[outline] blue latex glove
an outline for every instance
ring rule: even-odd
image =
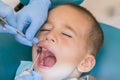
[[[17,80],[42,80],[42,78],[40,74],[34,71],[32,71],[32,73],[28,75],[22,76],[24,77],[17,78]]]
[[[49,9],[51,2],[50,4],[50,0],[30,0],[29,4],[19,11],[16,16],[17,24],[17,28],[24,33],[25,33],[26,39],[28,39],[26,40],[22,37],[18,36],[16,38],[19,42],[23,44],[28,45],[28,41],[26,41],[29,40],[32,40],[33,39],[35,35],[38,30],[43,24],[46,20],[47,18],[48,9]],[[31,46],[30,44],[29,46]]]
[[[7,33],[14,34],[18,42],[22,43],[26,45],[32,46],[32,44],[38,43],[39,40],[36,38],[32,38],[34,39],[29,40],[24,37],[23,37],[16,32],[14,28],[16,27],[16,23],[14,13],[12,8],[6,4],[4,3],[0,0],[0,17],[5,18],[7,21],[9,25],[4,25],[4,27],[8,28],[5,30],[4,31],[2,27],[3,27],[2,22],[0,22],[0,33]]]
[[[36,37],[31,40],[27,40],[27,39],[16,32],[15,28],[9,25],[5,24],[4,26],[6,27],[6,30],[3,30],[0,24],[0,31],[3,33],[7,32],[8,33],[13,34],[16,38],[16,36],[20,38],[21,38],[23,39],[18,41],[21,41],[22,44],[22,40],[23,41],[27,42],[27,45],[32,46],[34,44],[38,43],[39,41],[37,37],[36,39]],[[24,44],[25,44],[25,43],[24,42]]]
[[[5,18],[10,25],[16,27],[16,23],[14,13],[12,8],[6,4],[4,3],[0,0],[0,17]]]
[[[3,33],[8,33],[12,34],[17,35],[17,33],[13,27],[6,24],[4,26],[6,29],[4,31],[2,23],[0,21],[0,32]]]

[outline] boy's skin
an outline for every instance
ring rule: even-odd
[[[33,61],[36,55],[38,49],[40,53],[40,49],[41,51],[41,53],[39,57],[37,62],[34,67],[35,71],[39,72],[42,76],[42,80],[69,80],[72,78],[78,78],[81,76],[82,72],[87,72],[91,70],[94,67],[95,63],[95,58],[91,53],[91,52],[88,48],[87,39],[88,41],[87,36],[89,31],[93,27],[89,26],[91,25],[91,21],[89,21],[83,13],[81,13],[77,10],[68,5],[61,5],[63,6],[59,6],[50,11],[49,14],[48,18],[46,22],[41,29],[38,35],[38,37],[40,41],[37,45],[38,46],[33,46],[33,54],[32,52]],[[45,59],[45,54],[48,55]]]

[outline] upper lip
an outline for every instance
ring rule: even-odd
[[[46,49],[49,51],[55,56],[55,52],[53,48],[50,46],[46,44],[42,44],[44,43],[41,44],[41,43],[36,46],[38,46],[38,47]]]

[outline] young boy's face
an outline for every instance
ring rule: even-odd
[[[40,41],[37,46],[38,47],[33,46],[33,61],[35,57],[37,52],[37,49],[42,49],[39,57],[36,64],[35,63],[34,69],[39,72],[42,76],[43,80],[62,80],[67,78],[68,77],[76,77],[76,73],[74,76],[74,72],[75,72],[77,67],[79,64],[84,58],[87,53],[86,37],[87,33],[90,28],[88,27],[90,23],[87,20],[80,12],[69,6],[60,6],[50,11],[48,18],[46,22],[41,29],[41,30],[38,35],[38,37]]]

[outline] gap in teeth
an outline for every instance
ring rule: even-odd
[[[40,64],[43,65],[44,61],[43,59]]]
[[[38,47],[37,49],[37,53],[41,53],[42,51],[42,47]]]

